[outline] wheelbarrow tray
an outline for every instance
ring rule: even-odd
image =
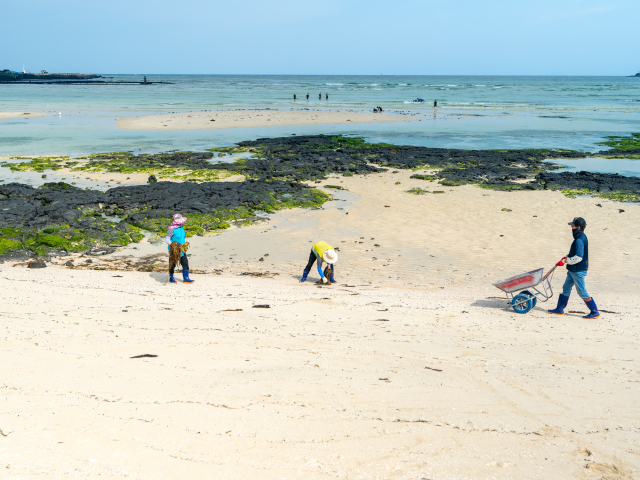
[[[543,267],[535,270],[511,277],[510,278],[493,283],[494,286],[506,293],[509,293],[533,287],[539,284],[543,278]]]

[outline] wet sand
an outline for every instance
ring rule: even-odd
[[[401,122],[418,120],[424,118],[419,116],[393,116],[385,113],[361,112],[344,112],[293,110],[289,111],[267,110],[231,110],[229,111],[190,112],[154,115],[119,118],[116,123],[119,128],[134,130],[185,130],[218,129],[275,126],[314,125],[337,124],[355,124]]]

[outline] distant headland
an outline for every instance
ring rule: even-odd
[[[38,74],[29,73],[24,71],[20,72],[5,69],[0,71],[0,83],[39,84],[82,84],[111,85],[115,84],[136,85],[169,84],[172,82],[152,82],[148,81],[145,75],[142,82],[125,81],[103,80],[97,80],[95,79],[110,78],[95,74],[65,73],[48,73],[45,69]]]
[[[13,82],[36,81],[65,80],[85,80],[99,78],[103,78],[99,75],[91,74],[67,73],[48,73],[47,71],[43,70],[38,74],[24,72],[18,72],[5,69],[0,71],[0,82]]]

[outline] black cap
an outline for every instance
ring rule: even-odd
[[[586,227],[586,221],[581,217],[575,217],[572,222],[569,222],[568,225],[573,226],[580,227],[583,231]]]

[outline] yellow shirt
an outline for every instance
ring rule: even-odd
[[[333,250],[333,247],[329,246],[326,242],[322,241],[319,242],[313,245],[313,249],[318,257],[322,259],[324,252],[330,249]]]

